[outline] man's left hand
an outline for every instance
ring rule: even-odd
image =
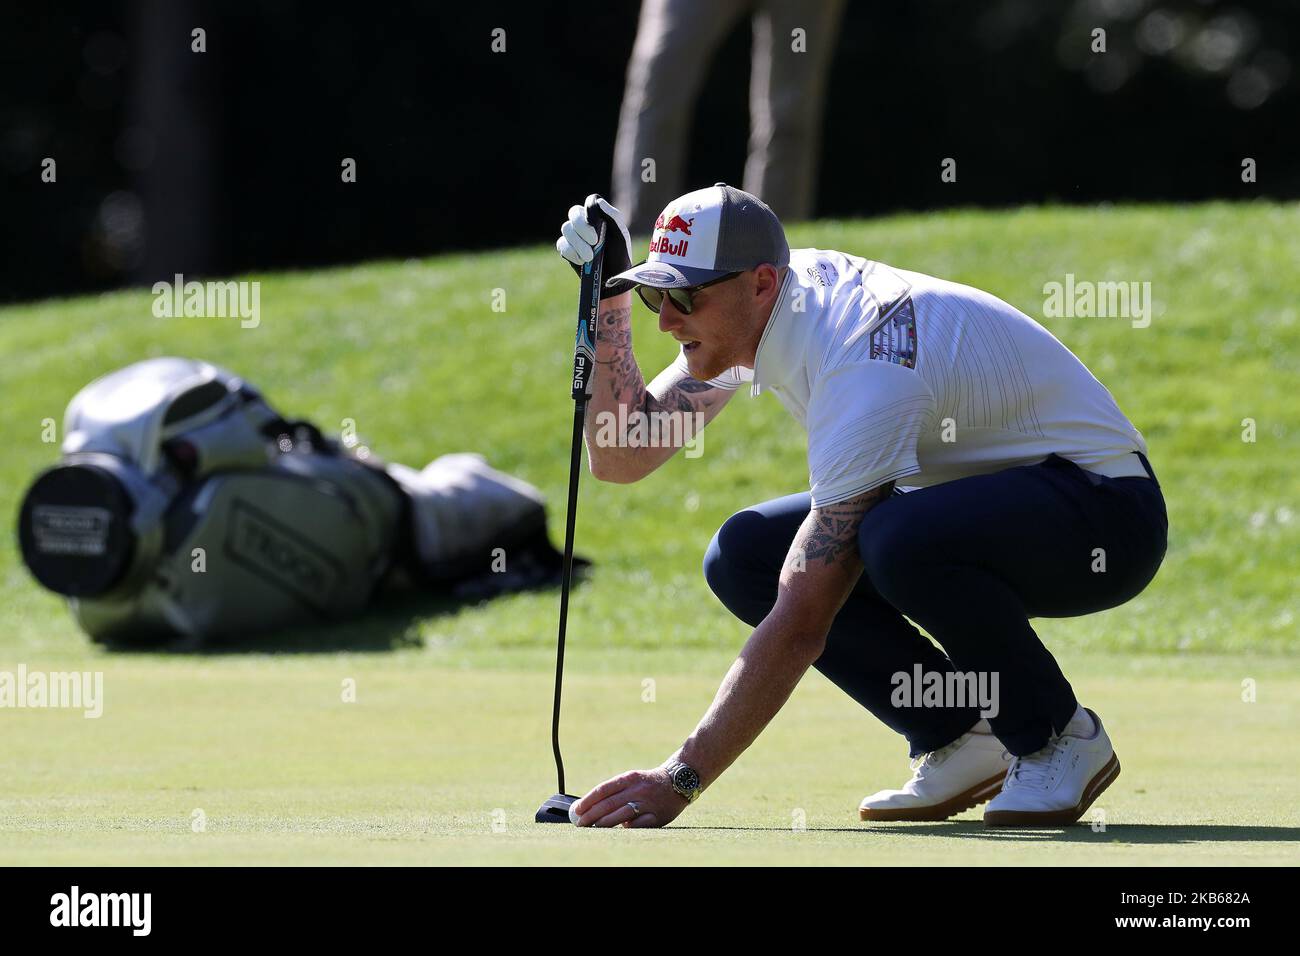
[[[579,826],[612,827],[662,827],[671,822],[688,806],[688,801],[674,790],[667,770],[661,767],[650,770],[638,770],[630,771],[599,784],[574,805]]]

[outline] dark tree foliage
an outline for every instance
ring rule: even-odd
[[[12,300],[123,286],[180,272],[211,275],[547,241],[571,204],[593,190],[606,191],[625,67],[635,35],[637,4],[626,0],[584,4],[379,2],[370,5],[202,0],[50,1],[0,15],[0,173],[7,230],[0,297]],[[1296,40],[1300,9],[1292,0],[1232,3],[1215,0],[917,0],[907,3],[850,2],[831,78],[818,201],[819,215],[844,216],[960,205],[1300,196]],[[748,26],[723,45],[694,114],[688,187],[741,179],[747,130]],[[1258,162],[1258,183],[1241,183],[1241,161],[1249,155]],[[940,163],[957,159],[958,182],[940,182]],[[344,157],[357,160],[357,182],[340,181]],[[492,52],[492,30],[506,30],[506,53]],[[45,158],[56,160],[57,182],[42,182]],[[195,27],[205,30],[206,53],[191,50]],[[1106,30],[1106,53],[1094,52],[1096,29]]]

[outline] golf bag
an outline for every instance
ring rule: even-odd
[[[20,507],[18,535],[23,559],[41,585],[66,596],[79,625],[97,642],[130,643],[236,635],[313,620],[333,620],[360,612],[384,584],[400,582],[479,596],[538,584],[558,573],[561,558],[547,539],[544,501],[535,487],[490,468],[478,454],[441,456],[421,471],[358,455],[304,421],[288,421],[267,404],[257,389],[225,369],[188,358],[155,358],[124,367],[87,385],[74,397],[65,414],[62,461],[37,476]]]

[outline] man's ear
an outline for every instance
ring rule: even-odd
[[[755,292],[757,297],[762,298],[775,295],[780,285],[780,277],[779,270],[771,264],[761,264],[755,268]]]

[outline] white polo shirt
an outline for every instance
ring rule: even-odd
[[[728,390],[752,381],[752,394],[770,390],[807,430],[811,496],[816,507],[848,499],[892,480],[906,487],[921,487],[1040,461],[1055,452],[1087,469],[1108,474],[1146,475],[1133,451],[1147,452],[1144,438],[1122,413],[1108,391],[1064,345],[1034,320],[988,292],[834,251],[801,249],[791,251],[790,267],[757,351],[754,369],[737,366],[711,382]],[[674,364],[685,370],[684,354]]]

